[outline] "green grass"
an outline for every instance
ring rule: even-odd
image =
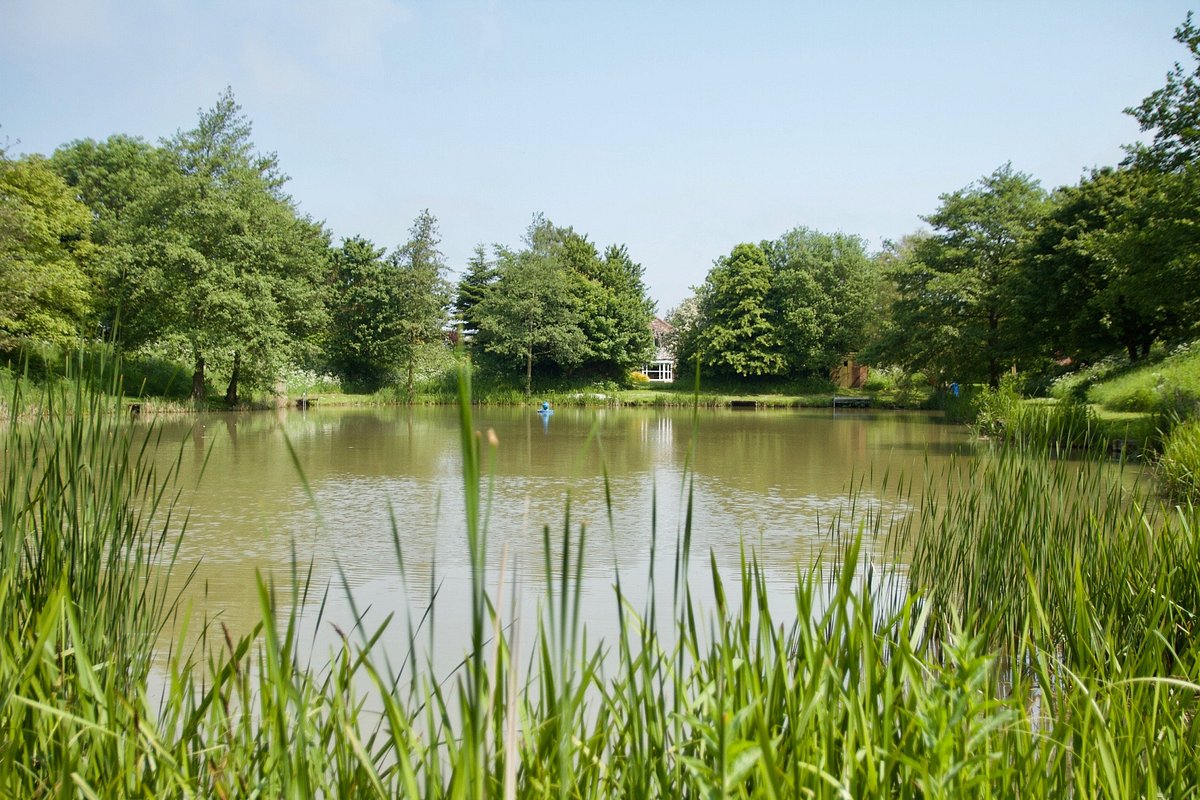
[[[1071,396],[1086,400],[1106,410],[1116,412],[1174,413],[1184,416],[1195,413],[1200,399],[1200,342],[1175,348],[1171,353],[1157,353],[1145,362],[1131,363],[1121,357],[1107,360],[1091,368],[1065,376],[1057,382],[1051,394],[1062,399]]]
[[[1166,437],[1163,446],[1163,450],[1157,466],[1162,485],[1167,494],[1175,498],[1200,504],[1200,418],[1194,418],[1173,427]]]
[[[42,423],[6,427],[0,580],[0,795],[18,797],[664,797],[1190,797],[1200,783],[1200,640],[1200,519],[1192,507],[1168,510],[1154,497],[1125,492],[1122,478],[1100,462],[1067,462],[1017,445],[926,477],[917,514],[888,520],[853,504],[827,528],[827,560],[797,573],[790,602],[775,605],[753,551],[726,575],[709,555],[691,553],[689,523],[676,542],[645,532],[675,562],[657,576],[645,607],[632,607],[625,576],[615,574],[613,591],[624,609],[615,641],[593,642],[580,622],[581,554],[590,531],[565,512],[543,529],[546,591],[540,618],[515,620],[505,589],[484,586],[490,440],[473,426],[469,375],[459,386],[465,513],[471,570],[463,662],[451,676],[438,674],[417,645],[422,619],[359,620],[328,654],[308,654],[298,608],[324,606],[321,590],[293,575],[291,598],[278,598],[266,577],[259,581],[259,630],[240,640],[210,628],[199,650],[174,650],[159,699],[145,689],[154,634],[174,610],[147,565],[170,561],[172,537],[150,523],[169,502],[172,476],[149,473],[142,441],[82,394],[73,402],[88,414],[59,415],[57,398],[44,398]],[[876,535],[909,566],[893,570],[865,567],[862,542]],[[713,607],[700,606],[686,577],[693,558],[708,563]],[[410,644],[399,669],[376,646],[392,630]],[[403,554],[397,534],[397,572],[403,576]],[[655,604],[672,611],[665,626]]]

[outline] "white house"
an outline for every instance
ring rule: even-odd
[[[670,382],[674,381],[675,356],[668,343],[670,335],[674,332],[674,328],[663,320],[656,317],[651,321],[651,328],[653,333],[655,350],[654,358],[644,366],[643,373],[653,382]]]

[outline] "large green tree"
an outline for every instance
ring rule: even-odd
[[[1180,183],[1178,176],[1141,169],[1098,169],[1075,186],[1061,188],[1052,195],[1050,207],[1029,244],[1023,269],[1012,290],[1022,319],[1023,352],[1036,356],[1066,357],[1086,363],[1123,347],[1131,360],[1146,355],[1157,338],[1176,329],[1185,318],[1183,296],[1196,297],[1194,284],[1188,292],[1186,270],[1171,269],[1175,248],[1160,239],[1174,240],[1185,223],[1173,209],[1181,194],[1163,185]]]
[[[331,367],[350,386],[371,391],[378,389],[391,377],[395,361],[394,340],[401,335],[400,325],[396,322],[400,301],[393,269],[384,263],[384,250],[363,237],[353,237],[344,241],[331,257],[332,288],[330,329],[327,344],[327,351]]]
[[[632,260],[624,246],[611,245],[602,257],[588,238],[570,229],[560,230],[554,255],[562,265],[573,273],[573,280],[582,314],[579,324],[588,344],[582,367],[589,372],[621,380],[630,369],[644,363],[654,347],[650,323],[653,318],[654,304],[647,296],[643,278],[643,268]]]
[[[440,237],[436,218],[426,209],[419,214],[410,229],[410,239],[387,259],[396,291],[395,324],[398,332],[392,344],[395,355],[404,372],[407,397],[411,403],[414,392],[415,366],[421,347],[441,339],[450,301],[450,286],[445,277],[446,268],[443,256],[439,249]]]
[[[136,237],[131,226],[137,224],[137,205],[150,196],[167,180],[173,167],[169,152],[137,138],[116,134],[101,142],[88,139],[74,141],[56,150],[50,162],[90,211],[92,216],[92,240],[96,247],[94,259],[97,284],[96,315],[104,335],[127,347],[134,347],[155,337],[159,332],[154,324],[138,328],[138,322],[153,323],[151,315],[132,313],[130,302],[137,277],[132,268],[132,244]]]
[[[499,366],[520,363],[524,369],[526,388],[529,392],[534,372],[599,375],[620,379],[645,360],[654,346],[650,324],[655,309],[643,281],[643,267],[632,260],[625,246],[612,245],[601,254],[589,238],[570,227],[556,226],[539,213],[534,218],[524,237],[524,248],[516,252],[498,246],[494,269],[479,250],[459,288],[459,308],[479,329],[478,342]]]
[[[89,273],[93,248],[90,241],[90,213],[43,157],[32,156],[10,161],[0,150],[0,346],[8,346],[23,338],[64,344],[78,336],[91,311],[93,281]]]
[[[1156,172],[1139,168],[1123,175],[1124,183],[1105,226],[1087,237],[1086,244],[1106,268],[1107,287],[1103,297],[1112,325],[1122,333],[1122,343],[1133,358],[1135,342],[1138,356],[1145,356],[1155,338],[1189,339],[1200,333],[1200,231],[1196,228],[1200,213],[1200,165],[1193,164],[1175,172]]]
[[[923,219],[934,228],[931,234],[914,241],[912,252],[891,275],[897,294],[893,305],[894,323],[889,341],[881,348],[900,364],[938,376],[967,381],[980,379],[997,386],[1001,373],[1018,351],[1015,339],[1022,334],[1015,303],[1015,283],[1022,267],[1025,251],[1044,212],[1047,197],[1036,180],[1005,165],[963,189],[942,195],[939,209]]]
[[[702,367],[706,367],[721,375],[744,377],[782,375],[787,369],[787,359],[783,352],[783,344],[768,301],[772,282],[772,274],[766,255],[758,245],[742,243],[736,246],[728,256],[721,257],[709,271],[704,285],[698,290],[700,317],[693,342],[690,346]]]
[[[862,348],[876,280],[873,267],[862,238],[841,233],[827,234],[800,227],[761,245],[773,273],[769,302],[791,373],[824,374],[846,353]]]
[[[478,343],[501,364],[523,367],[526,396],[531,394],[534,368],[542,365],[556,370],[569,370],[584,362],[589,353],[589,342],[581,326],[583,313],[578,274],[564,266],[560,256],[561,232],[538,215],[530,227],[525,239],[526,247],[518,251],[498,248],[497,279],[493,288],[473,309],[479,323]]]
[[[1176,63],[1168,74],[1164,86],[1147,96],[1140,105],[1125,110],[1136,118],[1143,132],[1152,133],[1152,141],[1129,146],[1130,190],[1121,195],[1119,206],[1105,227],[1090,237],[1096,253],[1110,267],[1114,289],[1128,303],[1130,317],[1148,321],[1158,329],[1145,334],[1169,338],[1189,338],[1197,334],[1200,314],[1200,239],[1195,220],[1200,217],[1200,31],[1189,12],[1183,24],[1175,30],[1175,40],[1186,47],[1192,62],[1187,66]],[[1139,353],[1148,350],[1148,344],[1139,348]]]
[[[1125,110],[1138,121],[1142,131],[1154,133],[1150,144],[1136,144],[1128,148],[1132,165],[1159,171],[1175,171],[1200,161],[1200,30],[1193,22],[1193,14],[1189,11],[1183,24],[1176,28],[1174,39],[1188,49],[1192,63],[1187,67],[1177,62],[1167,75],[1165,85],[1148,96],[1137,106]]]
[[[196,127],[179,133],[165,144],[173,169],[136,204],[131,232],[132,287],[127,313],[141,316],[134,328],[158,330],[159,341],[177,345],[193,362],[192,395],[198,400],[205,396],[206,369],[217,364],[229,377],[225,395],[228,402],[237,403],[242,382],[268,387],[286,363],[309,356],[326,322],[323,286],[329,238],[322,226],[298,214],[283,188],[286,179],[280,172],[274,154],[257,153],[250,137],[252,127],[228,89],[211,110],[201,113]]]
[[[495,262],[488,257],[486,249],[483,244],[477,244],[465,270],[456,286],[454,305],[454,311],[458,320],[464,328],[470,331],[478,330],[479,323],[474,311],[476,305],[486,297],[498,277]]]

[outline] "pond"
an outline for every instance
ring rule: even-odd
[[[605,635],[616,630],[612,587],[619,570],[623,590],[637,609],[644,608],[652,575],[661,611],[669,613],[675,558],[691,497],[691,589],[701,601],[712,596],[709,553],[732,578],[743,550],[757,554],[774,589],[786,598],[796,573],[831,551],[830,524],[854,502],[859,510],[904,515],[914,500],[900,481],[942,469],[952,455],[972,448],[965,430],[923,413],[814,410],[742,411],[717,410],[560,408],[547,417],[526,409],[476,408],[473,428],[494,433],[496,445],[485,447],[489,478],[487,493],[488,582],[526,619],[534,617],[545,588],[545,525],[555,565],[561,554],[568,506],[572,547],[586,529],[582,563],[582,615],[591,633]],[[464,627],[469,576],[458,410],[425,407],[208,415],[154,422],[164,433],[160,459],[182,458],[180,505],[191,510],[175,574],[197,570],[187,595],[197,613],[219,618],[237,632],[247,631],[258,615],[257,573],[287,587],[294,569],[315,587],[303,613],[313,617],[325,586],[332,586],[324,619],[344,627],[352,616],[342,586],[349,586],[360,609],[418,619],[436,587],[438,624],[449,629]],[[866,557],[883,558],[881,543]]]

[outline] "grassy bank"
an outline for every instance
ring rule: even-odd
[[[475,432],[465,384],[460,405],[471,582],[464,661],[452,676],[437,675],[413,643],[405,662],[387,661],[375,647],[390,627],[412,644],[421,620],[395,620],[349,632],[329,654],[306,654],[297,611],[281,612],[265,579],[259,586],[261,621],[257,634],[237,641],[211,629],[204,652],[172,654],[161,699],[146,692],[153,635],[172,610],[146,565],[170,561],[172,539],[150,523],[169,504],[171,476],[153,473],[140,442],[81,394],[74,403],[89,413],[6,427],[0,577],[0,793],[6,796],[161,797],[738,797],[1185,796],[1200,785],[1200,641],[1200,520],[1192,507],[1166,510],[1155,499],[1127,494],[1111,471],[1007,449],[933,476],[920,514],[887,523],[847,511],[828,536],[837,567],[799,571],[792,602],[775,608],[752,552],[733,575],[710,568],[716,607],[697,607],[684,576],[691,559],[689,530],[656,546],[676,555],[650,595],[674,610],[674,624],[663,630],[651,608],[628,608],[616,641],[591,642],[579,622],[579,553],[588,531],[565,516],[545,529],[548,591],[540,618],[514,620],[504,587],[485,587],[488,437]],[[912,554],[907,570],[864,569],[858,550],[861,535],[884,535],[895,553]]]
[[[823,381],[787,386],[728,385],[717,388],[705,387],[699,392],[685,384],[625,385],[610,381],[559,381],[540,383],[527,398],[522,387],[500,381],[483,381],[473,400],[478,405],[530,407],[545,401],[557,407],[685,407],[725,408],[741,402],[772,409],[831,407],[835,396],[866,397],[873,407],[887,409],[918,409],[930,407],[934,394],[931,388],[844,389]],[[411,401],[403,387],[388,387],[372,393],[345,392],[335,380],[305,376],[287,381],[283,395],[252,391],[244,394],[238,410],[266,410],[284,406],[293,408],[302,397],[316,407],[378,407],[402,405],[454,405],[457,401],[456,391],[440,382],[428,382],[417,386]],[[122,398],[125,412],[135,403],[143,413],[189,413],[198,409],[188,396],[155,395],[145,383],[140,393]],[[40,389],[56,384],[70,385],[72,380],[38,373],[30,374],[11,369],[0,369],[0,391],[8,398],[17,382],[26,383],[25,397],[37,397]],[[229,410],[222,397],[212,395],[199,407],[209,412]],[[59,377],[65,372],[78,375],[79,367],[59,364]],[[123,377],[125,385],[138,378],[137,367]],[[8,417],[9,405],[0,400],[0,418]]]
[[[929,385],[877,380],[867,389],[845,389],[825,380],[792,380],[754,379],[706,382],[697,388],[693,379],[666,384],[643,381],[626,381],[579,379],[557,379],[535,380],[531,395],[527,397],[523,385],[496,376],[476,374],[473,401],[481,405],[521,406],[538,405],[545,400],[555,406],[620,407],[691,407],[698,404],[706,408],[728,407],[736,403],[749,403],[761,408],[829,408],[835,396],[866,397],[875,408],[904,409],[930,408],[934,403],[935,393]],[[413,401],[419,404],[452,404],[458,402],[456,374],[418,385]],[[367,397],[330,395],[326,400],[330,405],[357,404],[393,405],[407,402],[406,394],[401,387],[389,387]]]
[[[1172,351],[1156,351],[1144,361],[1130,362],[1122,357],[1114,357],[1060,378],[1051,389],[1051,396],[1061,400],[1085,401],[1109,412],[1137,412],[1154,414],[1173,413],[1186,416],[1194,412],[1200,401],[1200,342],[1175,347]]]

